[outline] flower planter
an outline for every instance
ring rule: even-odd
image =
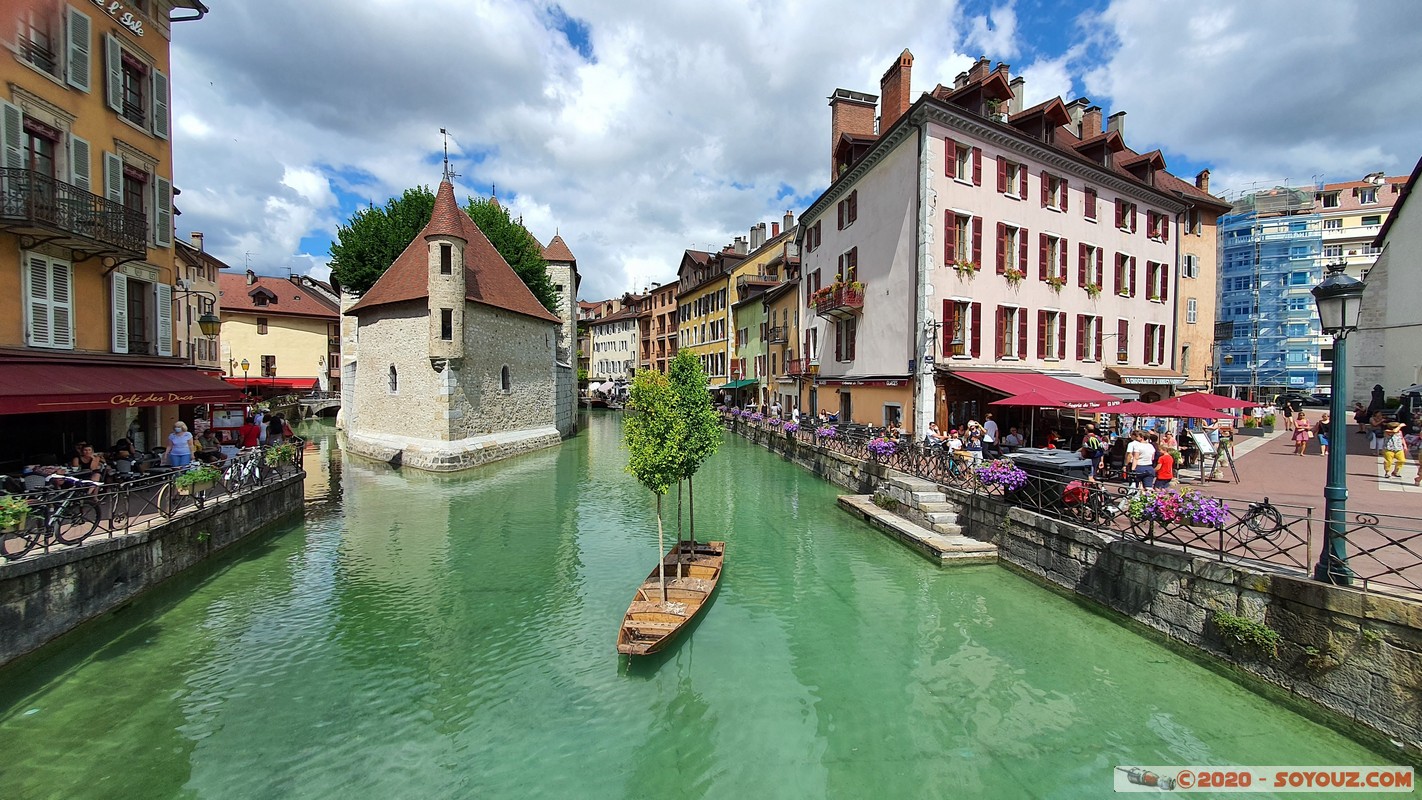
[[[180,486],[176,487],[179,494],[189,496],[207,492],[215,486],[215,482],[201,482],[185,486]]]
[[[9,533],[18,531],[24,528],[28,518],[28,514],[24,514],[17,517],[14,522],[6,524],[0,525],[0,532]]]
[[[1272,434],[1275,429],[1271,426],[1255,426],[1253,427],[1242,427],[1235,430],[1236,435],[1251,436],[1262,436]]]

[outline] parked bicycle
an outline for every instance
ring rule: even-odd
[[[36,490],[21,495],[30,506],[31,511],[22,527],[5,533],[0,540],[0,554],[9,561],[21,558],[38,547],[46,547],[56,544],[73,545],[82,542],[97,529],[101,516],[99,504],[89,494],[101,485],[93,481],[65,476],[51,478],[65,484],[60,487]]]

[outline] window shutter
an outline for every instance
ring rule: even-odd
[[[975,186],[981,186],[982,182],[982,153],[980,148],[974,147],[972,151],[972,164],[973,170],[972,181]]]
[[[971,260],[981,267],[982,261],[982,221],[981,217],[973,217],[972,224]]]
[[[68,11],[67,24],[67,63],[66,76],[68,84],[84,92],[90,91],[90,77],[91,65],[90,56],[91,22],[88,16],[71,7]]]
[[[122,113],[122,51],[118,40],[111,34],[106,33],[104,37],[105,49],[106,101],[108,107],[117,113]]]
[[[1039,280],[1046,282],[1049,274],[1049,261],[1050,257],[1049,244],[1049,239],[1046,233],[1039,233]]]
[[[157,334],[158,356],[172,356],[172,287],[165,284],[157,284],[156,288],[157,310]]]
[[[1123,213],[1122,201],[1118,198],[1115,202],[1115,224],[1117,228],[1122,227]]]
[[[111,348],[114,353],[127,353],[129,336],[127,313],[128,309],[127,288],[127,278],[122,272],[116,271],[110,274],[111,282],[111,316],[112,320],[111,331],[112,337]]]
[[[1129,280],[1129,295],[1134,298],[1137,294],[1136,257],[1132,256],[1127,259],[1127,263],[1126,267],[1128,272]]]
[[[1144,358],[1144,363],[1149,364],[1153,362],[1154,343],[1152,335],[1152,331],[1153,325],[1147,324],[1145,327],[1145,334],[1143,338]]]
[[[956,178],[956,163],[957,143],[951,139],[945,139],[945,176],[949,178]]]
[[[1114,280],[1114,288],[1117,295],[1123,294],[1127,288],[1124,275],[1124,256],[1118,253],[1115,257]]]
[[[123,200],[123,161],[116,153],[104,152],[104,167],[105,195],[108,200],[121,204]]]
[[[956,227],[957,215],[951,210],[945,212],[944,266],[951,266],[957,258],[956,246],[957,242]]]
[[[999,305],[996,309],[995,326],[995,359],[999,359],[1003,358],[1005,337],[1005,321],[1006,317],[1005,308]]]
[[[1097,195],[1095,189],[1087,188],[1085,191],[1085,216],[1091,219],[1095,219],[1097,215]]]
[[[996,160],[998,173],[998,185],[997,192],[1006,194],[1007,190],[1007,160],[1002,156],[998,156]]]
[[[974,302],[970,304],[971,346],[971,353],[972,357],[977,358],[981,356],[981,302]]]
[[[4,150],[0,166],[7,168],[20,169],[25,167],[23,120],[23,113],[19,106],[0,100],[0,149]]]
[[[848,261],[845,276],[845,281],[853,281],[857,280],[857,245],[848,252]]]
[[[996,273],[1004,274],[1007,262],[1007,246],[1006,227],[1005,223],[999,222],[997,225],[997,244]]]
[[[1078,285],[1083,287],[1087,285],[1087,246],[1083,243],[1079,243]]]
[[[1057,358],[1065,360],[1066,356],[1065,352],[1066,348],[1067,330],[1067,315],[1063,312],[1057,312],[1058,333],[1057,342]]]
[[[86,191],[92,192],[92,176],[91,149],[88,142],[78,137],[71,135],[69,141],[70,181],[73,185]]]
[[[167,75],[155,69],[152,73],[152,131],[156,138],[169,139],[169,107],[170,103],[169,92],[170,81]]]
[[[1038,337],[1037,338],[1037,358],[1040,360],[1047,358],[1046,347],[1047,349],[1047,332],[1050,321],[1048,317],[1048,312],[1039,309],[1037,316]]]
[[[848,222],[851,224],[857,220],[857,190],[854,190],[851,194],[849,200],[849,218]]]
[[[1019,230],[1018,239],[1018,250],[1016,267],[1025,274],[1028,263],[1028,241],[1029,231],[1024,228]]]
[[[1165,365],[1166,361],[1165,357],[1166,347],[1166,335],[1165,326],[1157,326],[1157,364]]]
[[[153,183],[154,189],[154,243],[159,247],[172,247],[172,190],[171,181],[155,175]]]
[[[943,300],[941,321],[943,326],[942,333],[942,353],[944,357],[950,357],[954,354],[951,346],[956,319],[956,304],[953,300]]]
[[[1060,180],[1060,195],[1061,209],[1064,213],[1069,210],[1069,198],[1068,181],[1065,177]]]
[[[1117,361],[1123,363],[1128,360],[1129,332],[1129,320],[1118,320],[1118,328]]]
[[[843,361],[843,331],[841,323],[835,323],[835,345],[836,361]]]
[[[844,227],[845,213],[845,203],[841,200],[837,205],[837,229],[841,231]]]
[[[1050,195],[1049,188],[1049,174],[1045,171],[1040,172],[1041,192],[1041,205],[1044,209],[1049,206]]]
[[[1026,165],[1020,165],[1018,170],[1019,182],[1018,196],[1024,200],[1026,199],[1028,190],[1028,179]]]
[[[25,307],[28,311],[26,344],[30,346],[50,346],[52,342],[52,303],[50,297],[51,273],[48,260],[31,254],[25,263]]]
[[[1058,245],[1058,254],[1057,277],[1065,283],[1068,273],[1068,254],[1069,246],[1066,239],[1060,239]]]
[[[1160,277],[1160,295],[1162,301],[1167,301],[1169,297],[1170,279],[1169,264],[1164,262],[1159,265]]]
[[[1086,316],[1078,314],[1077,319],[1076,358],[1079,362],[1086,360]]]
[[[1024,308],[1019,308],[1017,316],[1018,322],[1018,343],[1016,351],[1019,358],[1027,358],[1028,331],[1029,326],[1027,310]]]

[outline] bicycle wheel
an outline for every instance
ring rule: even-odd
[[[14,560],[24,557],[36,546],[40,538],[41,530],[41,522],[37,517],[31,516],[26,521],[25,525],[17,530],[9,531],[0,534],[0,556],[7,560]]]
[[[170,482],[161,487],[155,498],[155,505],[159,513],[165,518],[171,518],[181,504],[181,498],[173,484]]]
[[[54,537],[61,543],[68,545],[78,544],[91,535],[97,528],[101,514],[97,502],[89,499],[79,499],[71,502],[63,508],[55,521]]]

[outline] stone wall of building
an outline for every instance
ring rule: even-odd
[[[464,407],[466,416],[454,429],[466,436],[554,427],[556,388],[554,371],[557,328],[553,325],[511,312],[471,303],[466,317],[464,361],[460,366],[460,383],[469,406]],[[502,390],[501,373],[504,366],[510,367],[511,389]]]
[[[578,409],[578,384],[575,366],[559,363],[555,369],[556,393],[556,417],[555,424],[558,431],[564,438],[574,436],[578,431],[577,413]]]
[[[942,490],[957,507],[956,521],[966,535],[996,544],[1001,563],[1127,618],[1131,622],[1309,702],[1299,709],[1378,747],[1400,742],[1406,761],[1422,759],[1422,603],[1323,584],[1304,577],[1268,572],[1110,535],[1020,508],[997,499],[943,486]],[[894,473],[879,464],[854,459],[736,421],[731,429],[855,494],[869,494]],[[1216,621],[1219,613],[1242,617],[1278,634],[1278,647],[1268,652],[1239,643],[1222,633]],[[909,508],[903,513],[910,518],[922,517]]]
[[[208,503],[204,508],[183,513],[161,527],[88,543],[12,563],[0,563],[0,665],[26,654],[87,621],[115,609],[141,593],[203,561],[234,544],[302,514],[304,474],[299,473],[284,480],[238,496],[220,498]]]

